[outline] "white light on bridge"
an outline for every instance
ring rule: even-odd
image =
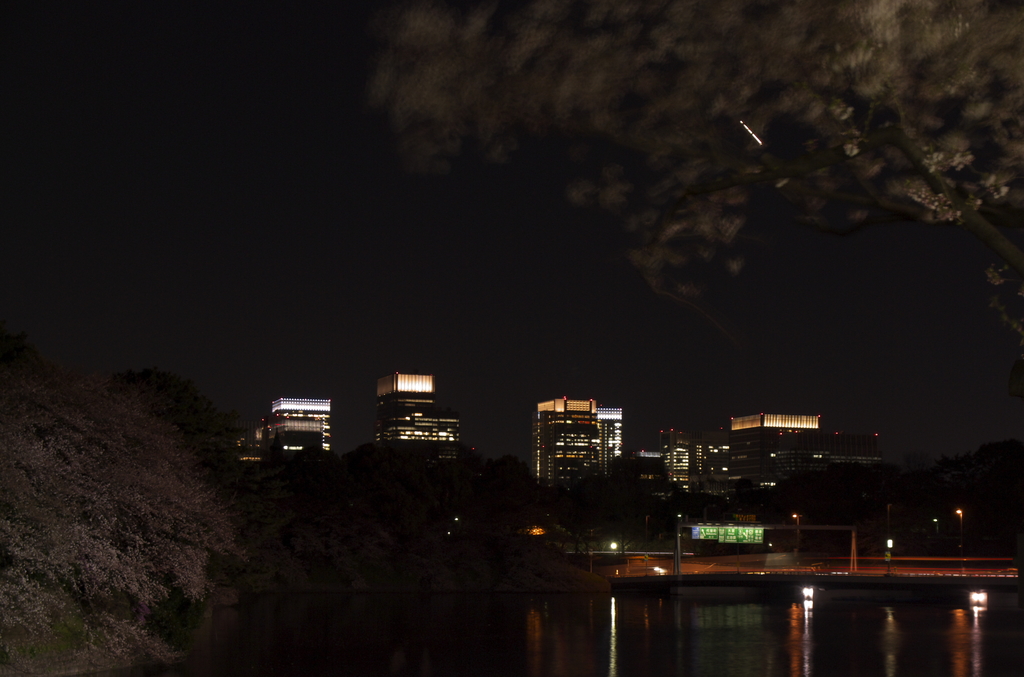
[[[802,590],[803,595],[805,600],[809,600],[813,599],[814,593],[814,587],[804,587]]]

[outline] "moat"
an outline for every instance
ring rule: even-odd
[[[316,677],[322,675],[493,675],[515,677],[658,674],[711,676],[942,675],[1017,675],[1024,664],[1024,612],[1012,605],[975,608],[968,604],[838,602],[813,605],[796,602],[753,602],[628,594],[599,595],[463,594],[291,594],[257,596],[234,607],[219,607],[201,629],[192,652],[183,664],[160,670],[137,669],[106,673],[103,677],[220,677],[260,675]]]

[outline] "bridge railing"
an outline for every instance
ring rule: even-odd
[[[855,574],[861,575],[932,576],[981,576],[1014,577],[1018,575],[1011,558],[950,558],[928,557],[915,558],[909,557],[893,558],[888,564],[882,557],[860,557]],[[681,562],[682,574],[726,574],[747,573],[847,575],[851,573],[848,558],[810,558],[806,561],[795,560],[787,564],[767,565],[763,562],[751,559],[737,561],[733,557],[726,556],[719,558],[686,559]],[[627,556],[612,564],[594,564],[594,572],[607,577],[659,576],[672,574],[673,566],[671,558],[657,557]]]

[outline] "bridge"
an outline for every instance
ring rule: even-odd
[[[778,525],[743,524],[736,522],[686,524],[695,532],[706,524],[730,528],[729,538],[736,538],[743,531],[796,529],[799,538],[800,530],[847,530],[851,532],[851,546],[848,558],[803,552],[741,554],[738,540],[735,556],[694,557],[683,552],[681,534],[683,522],[677,523],[675,550],[666,552],[612,552],[590,553],[590,570],[608,578],[613,592],[638,592],[695,597],[747,596],[810,600],[937,601],[960,603],[969,601],[974,607],[994,595],[1002,606],[1012,604],[1024,609],[1024,585],[1011,558],[886,557],[858,557],[856,526]],[[1018,551],[1024,554],[1023,534],[1018,537]]]
[[[680,596],[691,598],[771,599],[800,601],[807,598],[806,588],[811,598],[820,601],[926,602],[967,603],[975,593],[986,593],[988,599],[1002,606],[1024,606],[1024,595],[1019,577],[1009,558],[968,559],[927,557],[917,558],[860,558],[857,569],[851,569],[849,560],[810,553],[769,554],[711,557],[681,557],[679,574],[673,574],[673,552],[634,552],[620,554],[614,560],[604,556],[594,562],[593,571],[607,578],[614,592]]]
[[[639,551],[623,552],[606,551],[591,553],[591,571],[608,578],[678,574],[767,573],[820,573],[874,575],[950,575],[995,576],[1016,575],[1013,558],[966,558],[923,556],[919,557],[905,556],[886,558],[877,556],[853,558],[822,553],[800,552],[744,554],[700,557],[684,552],[677,562],[672,551]]]
[[[1024,605],[1017,574],[962,574],[958,573],[891,575],[871,575],[822,572],[759,572],[634,576],[609,578],[612,592],[629,592],[699,598],[747,598],[792,601],[808,600],[821,601],[922,602],[969,604],[973,606],[986,606],[989,602],[998,600],[1000,606]]]

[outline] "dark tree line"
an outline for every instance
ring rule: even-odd
[[[781,519],[798,512],[806,524],[857,524],[863,550],[869,554],[882,554],[887,537],[893,537],[898,554],[909,556],[958,556],[960,540],[960,517],[955,510],[963,510],[964,554],[975,557],[1009,557],[1016,553],[1016,534],[1024,531],[1024,446],[1016,439],[982,445],[975,451],[938,459],[931,467],[901,469],[893,465],[863,466],[851,464],[835,464],[822,471],[800,475],[780,483],[766,497],[765,507]],[[810,532],[808,546],[813,547],[815,537]]]

